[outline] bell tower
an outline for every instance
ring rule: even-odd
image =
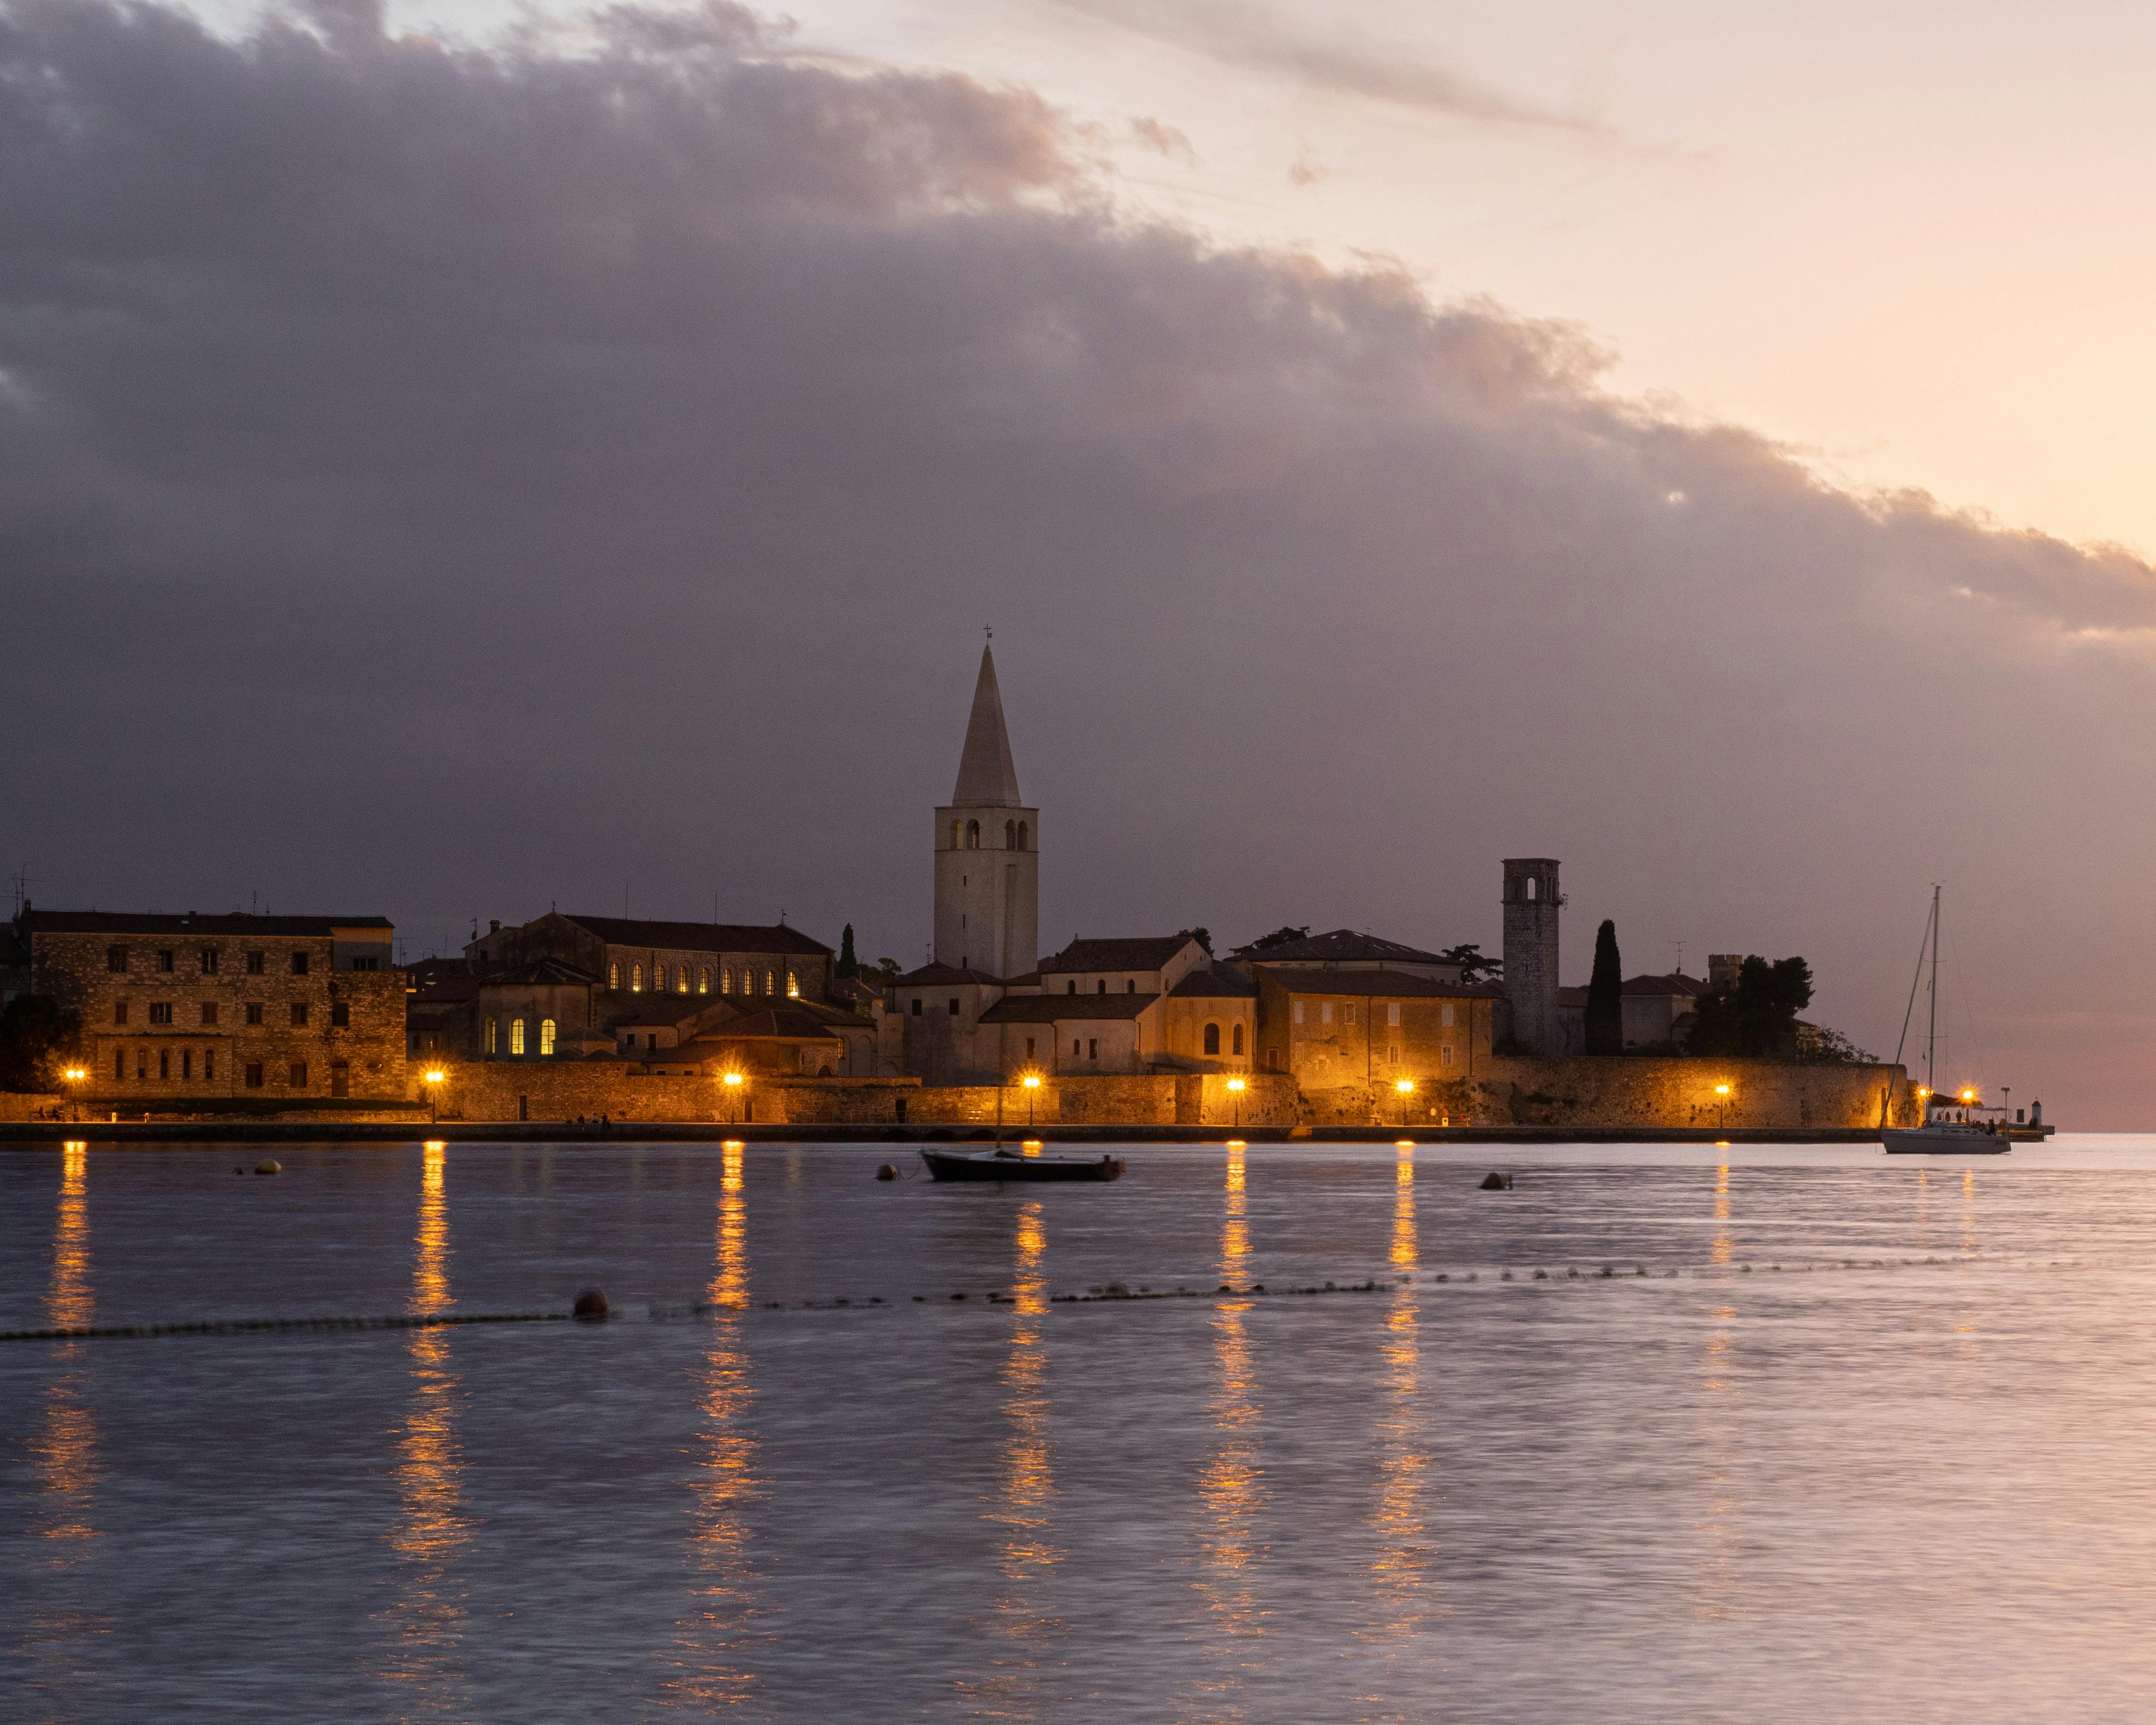
[[[990,646],[984,646],[953,798],[935,811],[935,961],[1009,979],[1037,968],[1039,810],[1022,804]]]
[[[1562,1040],[1558,1019],[1559,916],[1564,901],[1559,888],[1559,863],[1552,858],[1504,859],[1503,863],[1503,988],[1510,1002],[1512,1040],[1528,1055],[1548,1057],[1562,1052]]]

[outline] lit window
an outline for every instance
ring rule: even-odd
[[[699,967],[697,992],[701,994],[706,994],[710,992],[711,982],[711,971],[708,966]]]
[[[522,1055],[526,1050],[526,1026],[524,1019],[520,1017],[511,1020],[510,1029],[510,1053],[513,1055]]]
[[[732,994],[733,983],[733,973],[730,966],[722,966],[720,973],[720,992],[723,994]]]
[[[641,992],[644,985],[644,972],[642,965],[639,963],[633,965],[631,968],[630,989],[634,992]]]
[[[664,992],[667,987],[668,975],[667,967],[662,963],[654,966],[653,976],[654,991]]]
[[[621,967],[619,961],[609,963],[608,982],[609,991],[619,991],[621,983]]]
[[[1401,1009],[1399,1003],[1389,1003],[1387,1008],[1387,1023],[1389,1026],[1398,1026],[1401,1022]]]
[[[799,993],[797,973],[789,968],[786,975],[786,992],[788,998],[798,998]]]
[[[551,1056],[554,1054],[557,1033],[557,1021],[551,1019],[542,1019],[540,1027],[540,1045],[539,1051],[542,1056]]]
[[[690,981],[689,967],[685,963],[676,967],[676,992],[682,993],[690,993]]]
[[[777,989],[777,981],[775,971],[767,970],[764,974],[764,993],[767,996],[775,995]]]
[[[498,1019],[490,1017],[485,1020],[484,1036],[484,1051],[489,1057],[498,1053]]]

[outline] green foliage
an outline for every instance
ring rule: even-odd
[[[1792,1060],[1800,1057],[1797,1014],[1810,1003],[1813,989],[1810,966],[1800,956],[1771,962],[1753,954],[1743,960],[1734,988],[1700,996],[1695,1004],[1695,1023],[1688,1043],[1689,1053],[1702,1055]]]
[[[1832,1029],[1808,1026],[1800,1029],[1797,1058],[1803,1063],[1825,1065],[1877,1064],[1877,1056],[1856,1045],[1843,1033]]]
[[[1623,1052],[1621,961],[1612,920],[1605,919],[1599,927],[1585,1014],[1584,1050],[1589,1055],[1620,1055]]]
[[[1502,959],[1486,957],[1481,952],[1478,943],[1466,943],[1446,949],[1438,955],[1443,961],[1460,966],[1462,983],[1471,984],[1498,978],[1502,973]]]
[[[853,926],[849,922],[844,927],[841,947],[837,960],[835,973],[839,978],[850,978],[859,974],[860,964],[856,955]]]
[[[891,957],[881,957],[876,962],[876,976],[875,979],[877,985],[886,988],[894,985],[902,971],[898,961]]]
[[[1194,939],[1209,957],[1213,956],[1214,950],[1209,927],[1199,926],[1178,931],[1178,939]]]
[[[76,1049],[80,1027],[79,1014],[61,1010],[49,997],[23,995],[12,999],[0,1011],[0,1091],[55,1093],[64,1087],[58,1070]]]
[[[1292,943],[1306,938],[1310,933],[1308,927],[1285,926],[1250,942],[1251,949],[1263,951]]]

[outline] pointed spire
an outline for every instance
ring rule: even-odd
[[[1019,806],[1021,800],[990,647],[985,645],[952,805],[957,807]]]

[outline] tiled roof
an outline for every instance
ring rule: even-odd
[[[893,985],[899,988],[967,985],[1004,986],[1000,979],[985,972],[937,963],[932,963],[898,977]]]
[[[1063,951],[1041,961],[1040,974],[1080,972],[1158,970],[1171,962],[1192,937],[1180,935],[1148,937],[1074,939]]]
[[[1358,962],[1385,961],[1425,963],[1450,963],[1439,955],[1353,930],[1341,929],[1281,945],[1263,948],[1250,946],[1236,949],[1231,956],[1240,960],[1260,963]]]
[[[1024,1023],[1041,1024],[1134,1019],[1164,997],[1159,994],[1122,993],[1034,995],[1007,997],[981,1014],[980,1023]]]
[[[21,922],[29,933],[172,934],[194,937],[210,935],[280,937],[328,936],[345,929],[393,930],[391,921],[381,916],[298,916],[250,915],[246,913],[168,915],[114,912],[31,910],[25,911]]]
[[[599,981],[598,977],[565,961],[549,956],[525,963],[488,971],[480,978],[481,987],[525,986],[593,986]]]
[[[723,953],[829,955],[834,950],[790,927],[644,921],[563,914],[565,919],[610,944],[629,947]]]
[[[1178,981],[1170,992],[1171,998],[1252,998],[1258,993],[1255,981],[1231,972],[1194,970]]]
[[[1007,979],[1004,985],[1009,988],[1038,988],[1041,986],[1040,970],[1037,968],[1025,975]]]
[[[1281,989],[1292,994],[1391,998],[1504,999],[1504,990],[1492,984],[1448,983],[1408,973],[1382,969],[1346,971],[1291,969],[1267,973],[1270,980]]]
[[[1642,975],[1626,979],[1622,984],[1622,993],[1630,996],[1670,996],[1694,997],[1709,992],[1711,985],[1707,982],[1677,973],[1663,975]]]

